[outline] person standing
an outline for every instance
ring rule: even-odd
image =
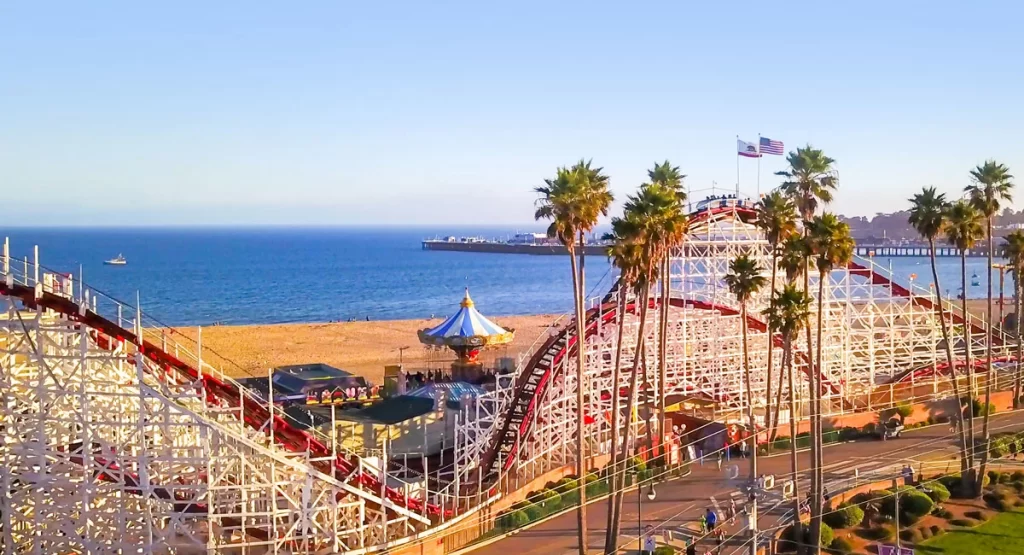
[[[709,507],[706,510],[705,516],[708,528],[708,530],[712,532],[715,530],[717,522],[717,515],[713,509]]]

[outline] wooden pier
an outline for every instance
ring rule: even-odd
[[[864,257],[930,257],[930,249],[926,246],[888,246],[856,245],[854,254]],[[960,257],[960,250],[954,247],[945,246],[937,246],[934,253],[938,257]],[[986,246],[982,245],[978,248],[967,250],[967,257],[983,257],[987,255]],[[995,256],[1000,257],[1002,249],[996,248]]]

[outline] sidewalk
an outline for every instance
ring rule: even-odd
[[[724,509],[730,498],[743,498],[737,488],[744,479],[729,481],[723,472],[719,472],[713,461],[701,466],[695,464],[689,477],[656,485],[657,498],[652,502],[642,495],[639,504],[635,493],[627,494],[623,503],[619,546],[635,550],[637,545],[637,530],[651,524],[658,533],[670,529],[674,535],[690,532],[706,507],[711,506],[713,497]],[[830,445],[824,450],[826,481],[831,484],[850,477],[856,469],[862,474],[921,460],[951,459],[956,456],[956,448],[947,426],[940,425],[905,432],[902,439],[886,441],[862,441]],[[537,555],[577,553],[575,512],[571,512],[472,551],[473,555]],[[598,502],[588,506],[588,551],[599,554],[604,541],[607,502]],[[758,459],[758,472],[783,476],[790,471],[790,459],[788,454]],[[1014,431],[1024,429],[1024,414],[997,414],[992,417],[993,428],[1012,423]],[[759,528],[772,527],[781,515],[768,512],[760,515]],[[735,459],[728,464],[739,464],[741,478],[747,476],[747,459]],[[809,465],[809,451],[798,454],[799,467],[805,470]],[[807,481],[801,472],[800,485],[801,496],[807,493]],[[784,479],[778,479],[775,488],[781,488]],[[735,533],[737,527],[733,526],[728,532]]]

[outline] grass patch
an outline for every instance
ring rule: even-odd
[[[933,538],[917,546],[917,552],[924,554],[976,555],[1004,553],[1024,553],[1024,512],[1015,511],[999,514],[981,526],[969,529],[952,529],[942,536]]]

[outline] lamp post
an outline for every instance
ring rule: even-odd
[[[643,554],[644,548],[644,536],[642,522],[642,487],[640,483],[640,473],[636,471],[637,489],[637,510],[638,508],[637,523],[639,552]],[[649,485],[649,486],[646,496],[650,501],[654,501],[656,498],[656,492],[653,483]]]

